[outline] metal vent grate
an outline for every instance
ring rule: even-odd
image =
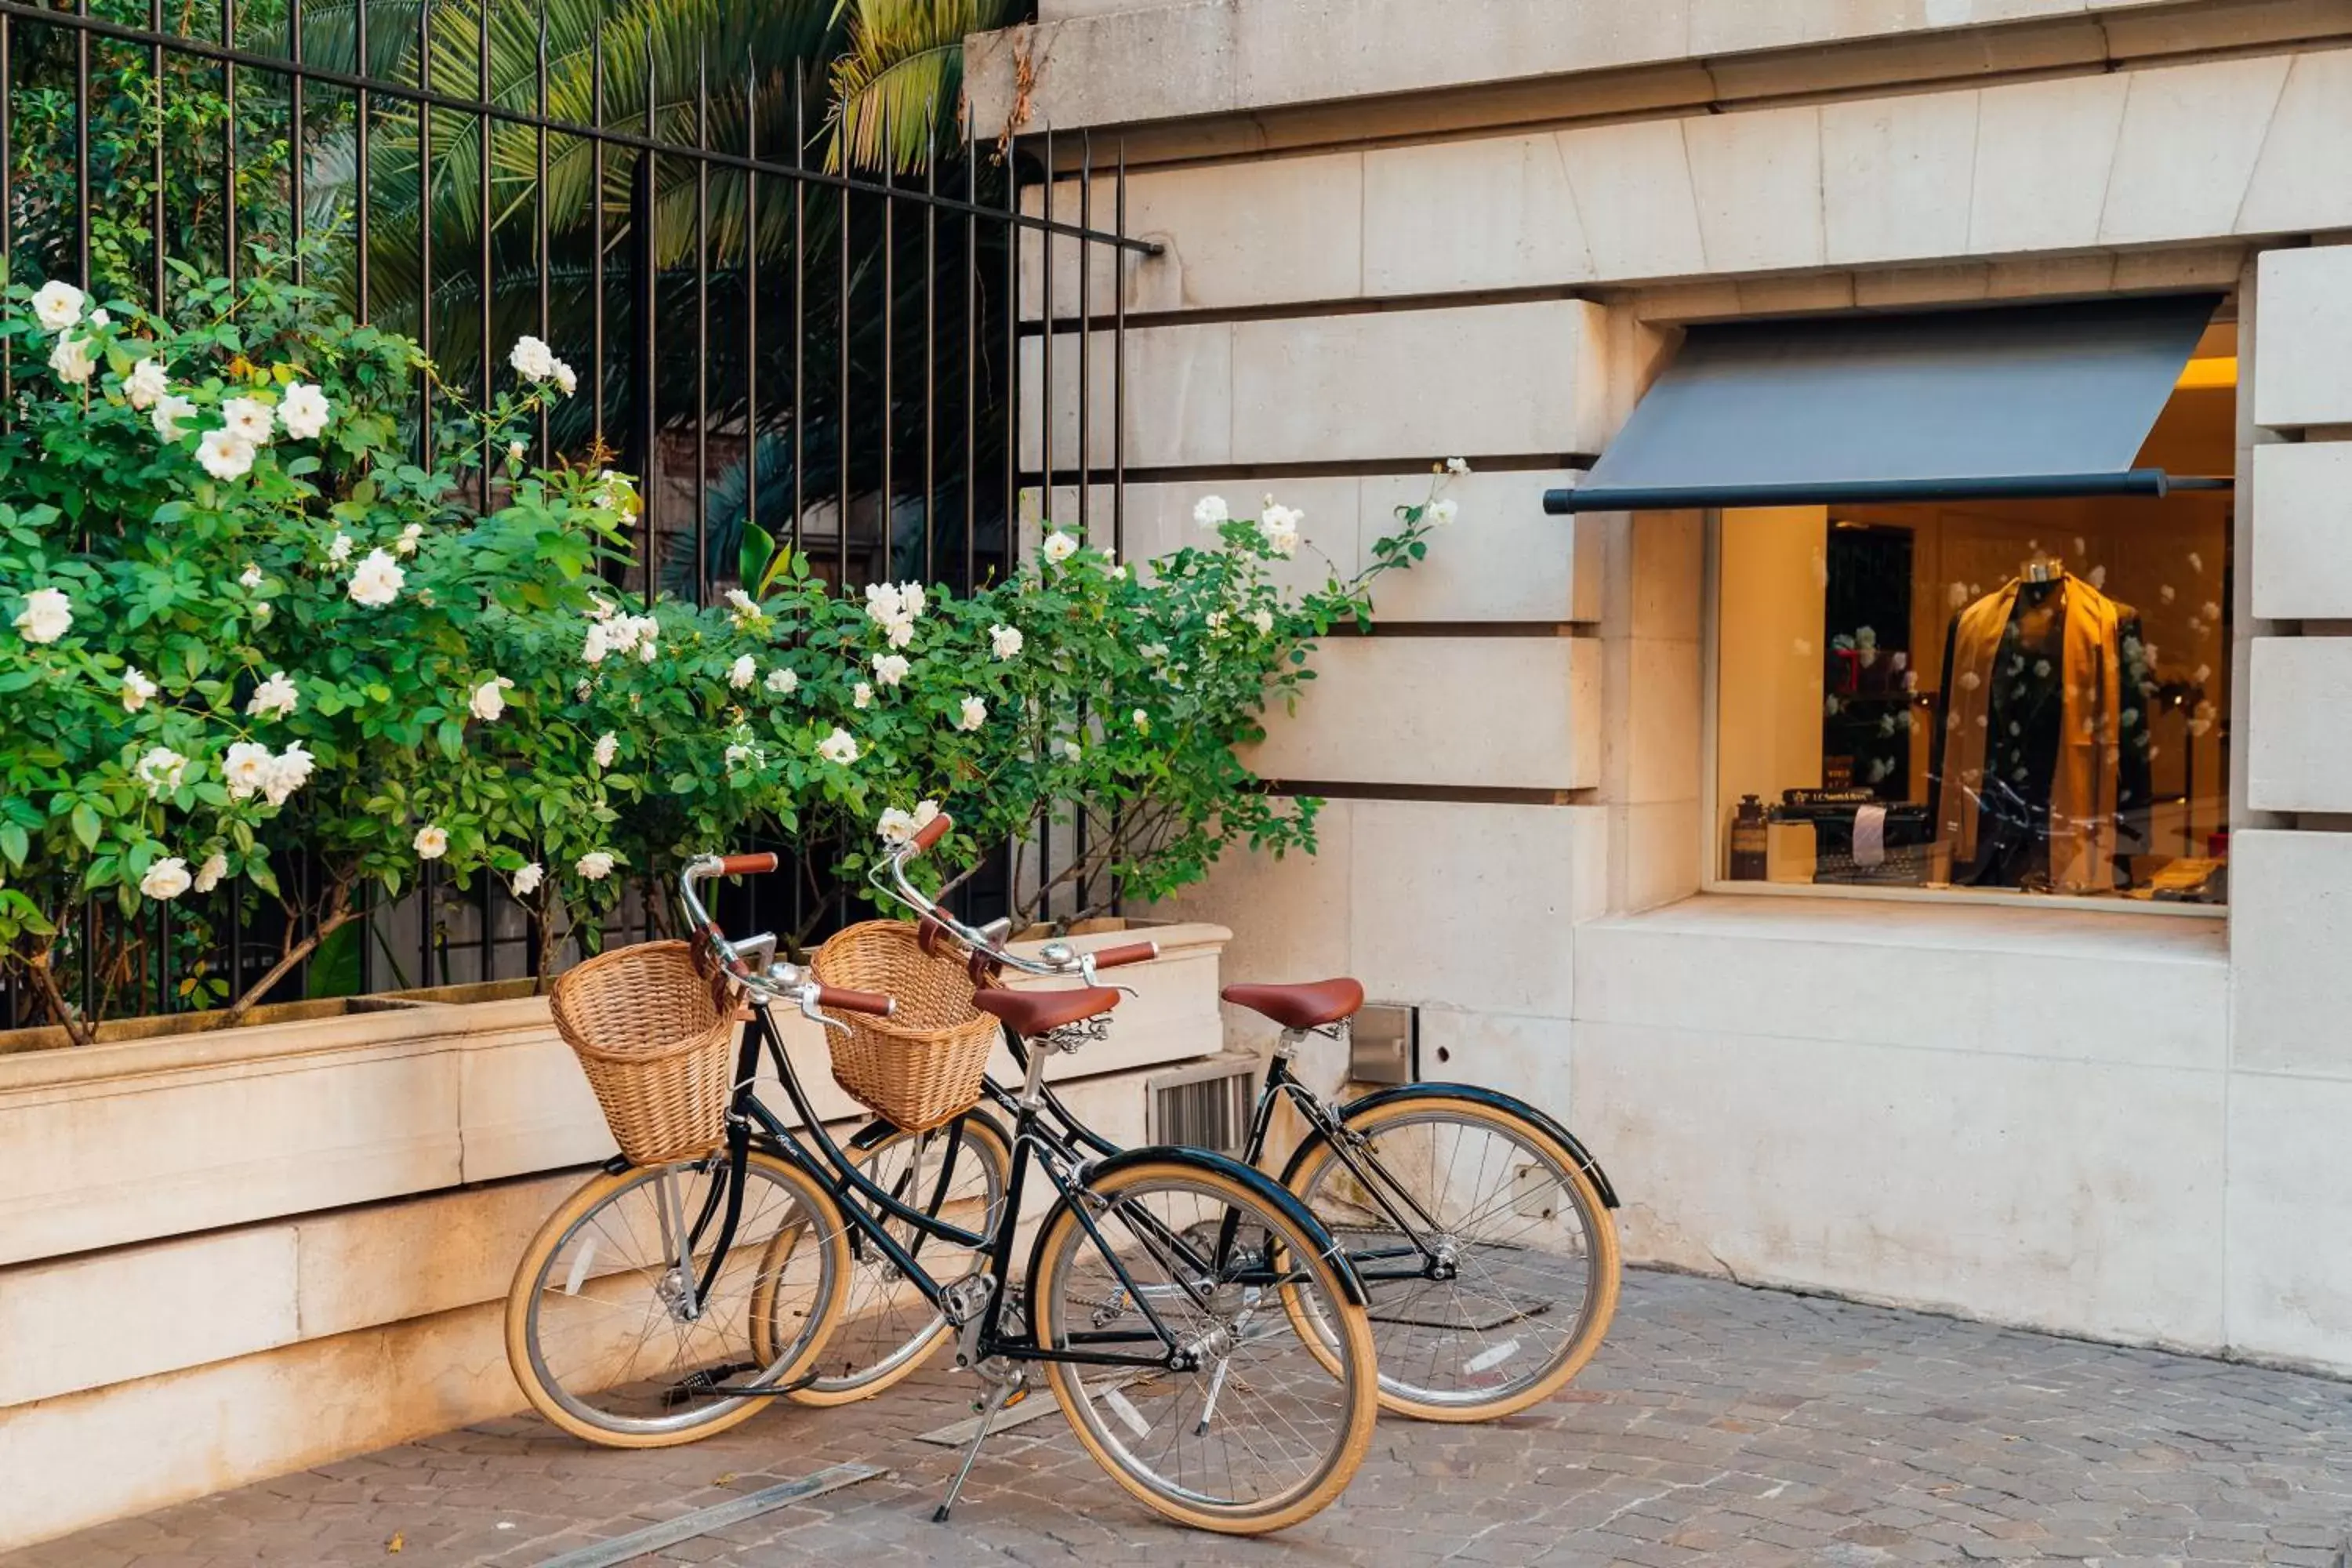
[[[1147,1080],[1147,1132],[1150,1142],[1194,1147],[1238,1157],[1247,1135],[1258,1064],[1255,1057],[1235,1055],[1217,1058]]]

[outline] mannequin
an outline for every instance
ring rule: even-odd
[[[2155,689],[2137,613],[2064,569],[2063,561],[2037,552],[2022,563],[2018,576],[1957,611],[1948,628],[1929,766],[1929,787],[1937,837],[1934,877],[1957,885],[2108,894],[2129,883],[2127,852],[2145,842],[2149,784],[2147,700]]]

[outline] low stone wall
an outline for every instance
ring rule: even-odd
[[[583,1079],[538,998],[409,1010],[0,1058],[0,1476],[7,1477],[0,1549],[513,1410],[522,1403],[506,1365],[500,1313],[515,1261],[540,1222],[614,1147]],[[1143,1138],[1142,1079],[1154,1067],[1213,1053],[1221,1046],[1216,991],[1223,928],[1188,924],[1155,930],[1164,956],[1118,975],[1137,989],[1110,1039],[1054,1064],[1075,1110],[1116,1140]],[[796,1069],[828,1121],[858,1117],[830,1079],[814,1026],[800,1025],[787,1039]]]

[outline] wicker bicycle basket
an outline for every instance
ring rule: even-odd
[[[664,940],[601,953],[564,973],[554,984],[550,1004],[559,1032],[574,1051],[625,1157],[640,1165],[656,1164],[700,1153],[721,1142],[731,1083],[733,1016],[708,974],[697,968],[689,942]]]
[[[827,1031],[835,1079],[847,1093],[901,1129],[919,1132],[943,1124],[971,1107],[980,1099],[985,1065],[998,1034],[998,1020],[973,1006],[974,985],[965,970],[945,949],[936,956],[922,952],[912,923],[873,920],[848,927],[825,942],[813,958],[815,975],[824,984],[880,992],[897,999],[897,1012],[889,1018],[841,1014],[849,1034]]]

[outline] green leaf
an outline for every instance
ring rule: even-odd
[[[76,839],[87,849],[95,849],[100,839],[101,829],[100,820],[97,812],[89,802],[81,802],[75,806],[70,815],[70,826]]]
[[[0,824],[0,855],[5,855],[11,863],[19,866],[24,864],[29,852],[29,838],[25,827],[14,822]]]

